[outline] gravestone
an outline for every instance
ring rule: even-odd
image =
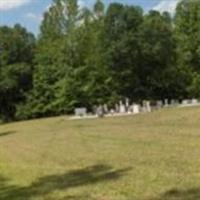
[[[188,99],[184,99],[182,102],[182,105],[188,105],[189,104],[189,100]]]
[[[175,100],[173,98],[170,103],[173,107],[175,104]]]
[[[156,106],[158,110],[159,109],[162,108],[163,104],[164,103],[160,100],[156,102]]]
[[[151,112],[152,111],[150,103],[150,101],[146,101],[146,106],[147,112]]]
[[[115,104],[115,112],[118,113],[119,113],[120,109],[119,111],[119,105],[117,104]]]
[[[110,112],[111,115],[114,115],[115,114],[115,110],[113,109],[111,109]]]
[[[147,112],[147,108],[146,101],[144,99],[142,102],[142,112]]]
[[[119,112],[122,113],[126,113],[126,108],[122,101],[120,101],[119,104]]]
[[[199,103],[198,99],[192,99],[191,103],[194,105]]]
[[[137,104],[133,104],[132,106],[132,110],[134,114],[138,114],[140,111],[140,106]]]
[[[169,106],[169,102],[168,99],[165,99],[164,101],[164,105],[165,107]]]
[[[109,112],[107,104],[104,104],[103,106],[103,110],[106,115],[108,112]]]
[[[95,104],[92,108],[92,111],[95,116],[97,112],[97,106]]]
[[[179,105],[179,101],[174,99],[172,99],[171,102],[171,106],[175,106]]]
[[[83,108],[85,107],[81,108],[76,108],[75,111],[75,116],[77,116],[82,117],[87,115],[87,108]]]
[[[129,99],[127,98],[126,97],[125,102],[126,111],[129,111]]]
[[[97,112],[98,113],[96,113],[99,118],[103,118],[104,116],[104,110],[102,105],[100,105],[99,107],[98,105]]]

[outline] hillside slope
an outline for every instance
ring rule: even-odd
[[[114,118],[70,121],[65,117],[53,118],[8,124],[0,126],[0,200],[200,200],[200,107],[193,108],[187,108],[165,109],[151,113],[134,116]]]

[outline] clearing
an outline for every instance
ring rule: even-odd
[[[64,117],[52,118],[7,124],[0,126],[0,200],[200,200],[200,107],[194,107],[192,108],[177,108],[165,109],[151,113],[117,118],[95,119],[71,121]]]

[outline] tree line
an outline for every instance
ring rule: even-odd
[[[200,1],[183,0],[178,4],[175,16],[171,16],[168,12],[149,11],[145,14],[141,7],[116,3],[111,3],[106,8],[101,0],[97,0],[92,8],[79,8],[77,0],[54,0],[51,6],[44,14],[39,36],[36,38],[24,28],[18,24],[13,27],[1,26],[0,31],[0,119],[4,121],[17,120],[58,115],[72,112],[75,107],[86,107],[90,109],[95,105],[106,103],[110,106],[125,96],[137,102],[145,99],[153,100],[158,99],[178,99],[200,97]]]

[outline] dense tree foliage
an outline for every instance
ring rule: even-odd
[[[14,28],[4,27],[0,27],[0,118],[4,120],[8,120],[14,118],[16,110],[16,104],[24,102],[25,98],[25,92],[30,89],[32,84],[33,62],[33,58],[35,41],[34,36],[19,25],[15,25]]]
[[[187,1],[189,0],[183,0],[178,4],[175,19],[175,34],[177,41],[177,65],[182,74],[187,74],[184,83],[187,92],[189,96],[193,96],[200,97],[199,88],[198,82],[200,82],[199,78],[200,68],[200,1],[193,0]]]
[[[12,28],[0,27],[0,118],[5,120],[14,119],[23,119],[71,113],[76,106],[86,106],[89,110],[95,105],[104,103],[113,104],[121,98],[128,97],[135,101],[139,101],[143,99],[154,99],[200,97],[200,5],[199,1],[182,0],[178,5],[176,14],[173,18],[168,12],[161,13],[154,11],[145,14],[141,8],[136,6],[129,6],[118,3],[111,3],[106,9],[101,0],[97,0],[92,9],[79,7],[77,0],[53,0],[52,6],[44,14],[40,33],[36,41],[32,35],[19,25]]]

